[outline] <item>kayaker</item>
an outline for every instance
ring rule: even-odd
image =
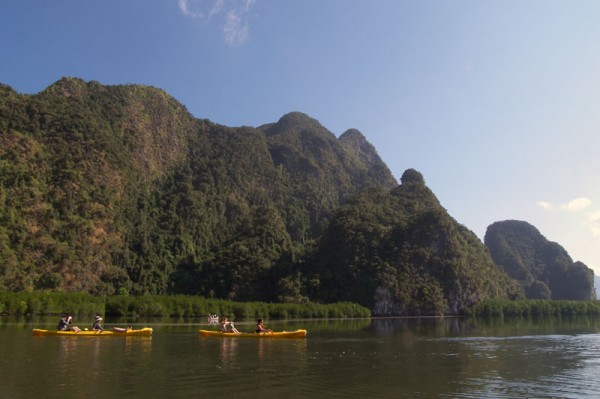
[[[100,322],[103,320],[101,316],[97,315],[94,320],[93,327],[92,325],[92,330],[102,332],[100,331],[104,331],[104,328],[102,327]],[[126,328],[114,327],[111,329],[116,332],[124,332],[128,330],[131,330],[131,327]]]
[[[57,328],[58,331],[71,331],[78,332],[82,330],[76,326],[69,326],[72,322],[72,317],[69,313],[59,320],[59,322]]]
[[[97,331],[104,331],[104,329],[101,325],[102,317],[101,317],[98,315],[96,315],[94,321],[92,328],[92,330]]]
[[[220,325],[220,331],[223,332],[228,332],[239,333],[239,331],[235,328],[233,323],[228,321],[226,317],[222,317]]]
[[[257,320],[256,333],[268,333],[272,332],[272,331],[264,326],[264,322],[263,319],[259,319]]]

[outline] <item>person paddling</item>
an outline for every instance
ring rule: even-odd
[[[104,331],[104,329],[101,324],[102,319],[103,320],[101,316],[97,315],[94,320],[93,327],[92,325],[92,330],[100,332]],[[125,332],[129,329],[131,329],[131,327],[127,328],[114,327],[113,326],[112,331],[117,332]]]
[[[78,332],[82,330],[76,326],[69,326],[72,322],[72,317],[70,314],[66,314],[65,316],[60,319],[57,328],[58,331],[71,331]]]
[[[272,331],[264,326],[264,322],[263,319],[259,319],[257,320],[256,333],[271,333]]]
[[[220,325],[220,331],[225,333],[229,332],[238,333],[240,332],[234,327],[233,323],[228,321],[226,317],[222,317],[222,319]]]
[[[100,332],[104,331],[104,329],[101,324],[102,319],[103,318],[98,315],[97,315],[94,320],[93,327],[92,325],[92,330]]]

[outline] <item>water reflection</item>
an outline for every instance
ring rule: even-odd
[[[32,337],[30,324],[0,325],[0,396],[21,397],[109,397],[120,396],[143,397],[208,397],[216,395],[234,398],[312,397],[361,398],[373,396],[380,398],[487,398],[510,397],[571,398],[600,397],[600,318],[502,319],[432,319],[361,319],[355,320],[271,322],[270,326],[278,330],[289,330],[304,327],[309,330],[308,338],[297,340],[224,338],[201,338],[197,333],[198,325],[173,323],[158,326],[153,337],[104,338]]]
[[[220,338],[221,342],[220,347],[221,348],[220,355],[220,362],[222,370],[231,370],[235,368],[236,362],[237,349],[239,344],[239,338]]]
[[[528,397],[533,391],[537,397],[599,397],[600,387],[597,383],[591,383],[590,377],[599,371],[598,352],[600,348],[600,335],[524,335],[523,336],[479,337],[471,337],[446,339],[442,338],[438,341],[448,341],[457,348],[460,358],[469,360],[461,375],[462,387],[454,397],[497,397],[507,395],[511,397]]]
[[[267,343],[265,339],[258,339],[257,348],[258,349],[257,354],[257,360],[261,362],[265,360],[266,356],[266,351],[270,349],[270,344]],[[270,350],[268,354],[270,355]]]
[[[302,320],[294,321],[290,322],[276,321],[269,324],[271,328],[277,331],[285,330],[288,331],[293,331],[297,329],[307,329],[309,338],[314,331],[321,332],[346,332],[363,330],[370,328],[372,322],[372,318],[360,318],[358,319],[338,319]]]
[[[548,332],[563,333],[585,332],[592,333],[600,333],[600,320],[598,317],[582,316],[557,316],[535,317],[523,317],[497,318],[470,318],[465,320],[465,324],[469,325],[471,329],[482,335],[519,335],[525,332],[530,334],[532,333],[547,334]]]
[[[141,356],[148,356],[152,350],[152,336],[133,336],[131,337],[125,337],[125,353],[130,355]]]
[[[66,381],[67,374],[70,374],[70,368],[78,364],[76,349],[77,347],[77,340],[70,337],[57,336],[56,338],[58,343],[58,351],[56,354],[56,361],[53,366],[57,373],[62,377],[60,381]],[[47,339],[44,337],[38,337],[41,339]]]
[[[430,318],[404,318],[372,319],[371,328],[377,335],[382,337],[400,335],[418,337],[453,336],[468,334],[474,331],[474,327],[469,322],[464,319],[456,317],[439,318],[432,317]]]
[[[292,355],[296,358],[301,358],[306,356],[308,345],[308,339],[257,339],[257,357],[260,361],[272,358],[276,356],[281,356],[283,357]]]
[[[47,352],[44,374],[47,379],[41,380],[51,384],[54,393],[65,392],[77,397],[90,396],[89,387],[103,387],[102,390],[107,390],[106,384],[115,383],[108,381],[115,375],[121,374],[120,378],[138,369],[140,364],[151,361],[152,345],[152,337],[59,337],[32,337],[34,341],[39,341],[39,350],[46,350],[54,348],[53,354]],[[34,368],[43,365],[38,363]]]
[[[241,364],[245,364],[248,367],[255,372],[266,367],[270,369],[276,367],[277,363],[273,363],[273,359],[282,360],[292,357],[299,363],[298,359],[306,359],[307,353],[308,343],[306,339],[275,339],[263,338],[259,339],[247,338],[203,338],[202,341],[206,346],[213,344],[219,345],[219,369],[226,371],[240,370]]]

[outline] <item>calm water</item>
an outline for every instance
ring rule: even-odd
[[[600,397],[600,320],[594,318],[494,321],[451,319],[375,319],[319,321],[271,322],[266,324],[277,330],[309,329],[308,337],[303,340],[269,340],[201,338],[196,331],[207,326],[204,320],[190,321],[150,320],[136,324],[155,327],[153,337],[109,338],[32,337],[32,327],[55,328],[56,318],[18,319],[0,317],[0,398],[116,398],[333,398],[595,398]],[[250,331],[254,325],[237,322],[238,329]]]

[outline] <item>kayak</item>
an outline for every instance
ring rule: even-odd
[[[83,330],[79,332],[37,329],[32,330],[34,336],[77,336],[96,337],[103,336],[101,337],[116,336],[122,337],[127,336],[150,336],[154,329],[146,327],[141,329],[130,329],[122,332],[110,330],[99,331],[87,330]]]
[[[279,338],[286,339],[305,338],[307,334],[307,330],[298,329],[300,330],[292,331],[273,332],[267,333],[251,333],[239,332],[241,333],[226,332],[203,330],[199,330],[200,335],[204,337],[225,337],[234,338],[238,337],[251,338],[270,338],[275,339]]]

